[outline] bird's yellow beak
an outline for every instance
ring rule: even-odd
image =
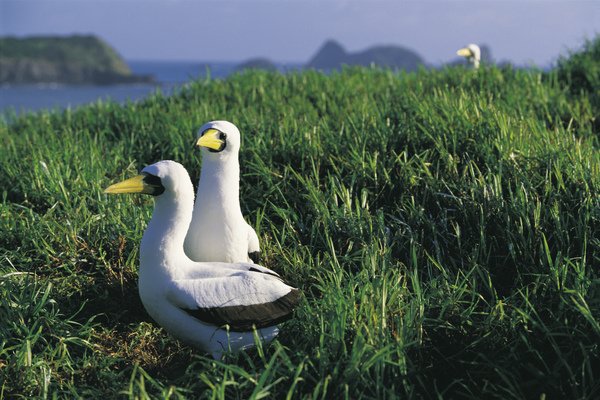
[[[465,57],[472,57],[473,55],[472,51],[468,48],[462,48],[457,51],[457,55]]]
[[[210,128],[206,130],[200,138],[196,141],[196,147],[205,147],[213,150],[218,151],[222,149],[225,142],[219,138],[220,134],[218,130]]]
[[[139,175],[137,176],[118,183],[112,185],[106,188],[104,192],[113,194],[130,193],[147,193],[147,188],[143,180],[145,175]]]

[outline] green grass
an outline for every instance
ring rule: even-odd
[[[582,60],[598,40],[549,73],[490,67],[476,72],[459,68],[406,74],[374,69],[349,69],[327,76],[312,71],[283,75],[252,71],[222,81],[196,81],[170,98],[158,93],[143,103],[122,105],[104,102],[79,109],[13,116],[0,125],[0,397],[13,398],[281,398],[549,398],[590,399],[600,397],[600,139],[597,71],[598,59]],[[214,118],[234,121],[243,134],[241,198],[244,213],[260,234],[266,264],[304,292],[305,300],[273,344],[216,361],[170,337],[145,314],[137,293],[138,245],[152,210],[152,200],[145,197],[108,197],[103,188],[162,158],[183,162],[196,182],[201,158],[192,145],[197,127]],[[591,86],[574,87],[582,75]]]

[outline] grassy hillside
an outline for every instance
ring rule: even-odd
[[[0,397],[19,397],[241,398],[549,398],[591,399],[600,396],[600,154],[598,81],[591,80],[591,90],[578,90],[572,78],[578,70],[566,60],[558,74],[493,68],[471,71],[460,68],[403,74],[373,69],[349,69],[327,76],[312,72],[283,75],[254,71],[236,75],[224,81],[196,81],[171,98],[158,94],[139,104],[98,103],[80,110],[20,116],[0,127],[0,232]],[[196,182],[201,159],[192,146],[196,128],[211,119],[227,119],[237,124],[243,134],[241,195],[243,211],[261,237],[267,265],[305,292],[304,302],[273,344],[217,362],[171,338],[146,315],[137,294],[138,245],[153,208],[151,198],[103,195],[104,187],[160,159],[173,159],[185,164]]]

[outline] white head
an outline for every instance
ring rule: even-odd
[[[173,194],[177,197],[182,194],[187,196],[188,193],[193,193],[193,187],[189,175],[184,167],[179,163],[169,160],[163,160],[143,168],[140,175],[112,185],[105,189],[105,193],[138,193],[149,194],[155,196],[160,196],[164,194]]]
[[[233,156],[237,158],[239,152],[241,139],[239,130],[235,125],[227,121],[212,121],[203,125],[199,130],[197,136],[196,146],[202,149],[203,157],[207,157],[211,159],[226,159]]]
[[[465,47],[458,50],[457,55],[465,57],[474,67],[478,69],[481,57],[481,52],[479,46],[475,44],[470,44]]]

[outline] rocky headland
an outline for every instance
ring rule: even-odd
[[[141,83],[154,82],[151,76],[133,74],[128,66],[119,54],[109,45],[97,37],[90,35],[76,35],[64,37],[57,36],[31,37],[22,38],[10,37],[0,38],[0,84],[18,85],[23,84],[62,84],[79,85],[86,84],[99,85]]]

